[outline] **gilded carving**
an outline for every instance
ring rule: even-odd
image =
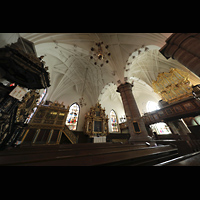
[[[95,107],[92,106],[90,109],[90,111],[85,114],[84,132],[86,134],[90,136],[90,137],[99,136],[105,136],[109,134],[108,129],[108,119],[109,121],[108,115],[105,114],[105,109],[101,108],[101,103],[100,105],[99,102],[95,105]]]
[[[66,109],[64,104],[63,106],[63,103],[54,102],[47,106],[48,105],[39,105],[35,114],[32,118],[32,120],[31,120],[26,128],[28,131],[31,130],[36,130],[36,133],[33,140],[32,139],[31,144],[38,145],[43,144],[50,145],[59,144],[63,133],[66,136],[72,144],[78,143],[77,142],[77,138],[74,134],[65,124],[68,112],[69,112],[69,105]],[[30,132],[26,132],[22,142],[26,141],[27,143],[26,138],[29,133]],[[39,130],[43,130],[43,132],[39,132]],[[45,137],[46,134],[46,139],[41,139]],[[38,136],[39,134],[40,138],[38,140]]]
[[[170,73],[165,72],[161,73],[158,74],[157,79],[157,80],[152,82],[152,86],[155,92],[159,94],[162,98],[162,100],[166,101],[166,102],[170,103],[183,99],[187,97],[192,96],[192,86],[188,78],[188,73],[178,69],[172,68],[171,68],[169,72]]]
[[[16,115],[16,122],[23,122],[27,117],[27,116],[33,112],[33,110],[37,105],[36,101],[40,96],[35,90],[31,90],[31,91],[27,93],[23,99],[21,104],[18,107],[18,109]]]

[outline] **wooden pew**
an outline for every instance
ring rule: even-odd
[[[161,144],[166,145],[173,144],[177,146],[179,155],[184,155],[192,153],[198,151],[200,151],[200,140],[156,140],[157,145],[158,144]]]
[[[182,156],[176,158],[163,162],[160,163],[155,165],[156,166],[200,166],[200,151],[197,152],[193,153],[192,153]]]
[[[103,144],[82,144],[66,145],[52,148],[52,146],[47,148],[41,147],[37,147],[25,148],[13,150],[2,152],[0,152],[0,165],[10,165],[41,166],[83,166],[106,165],[145,165],[152,164],[151,160],[154,163],[160,162],[167,159],[171,159],[173,157],[178,155],[177,149],[169,145],[157,147],[150,147],[140,148],[137,146],[126,144],[109,144],[105,143]],[[161,161],[158,159],[162,157]]]

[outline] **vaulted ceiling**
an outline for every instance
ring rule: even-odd
[[[177,62],[171,59],[167,60],[157,51],[165,44],[165,41],[172,33],[19,33],[5,34],[5,33],[0,35],[0,47],[6,44],[16,41],[19,36],[23,37],[33,42],[34,42],[38,56],[45,55],[43,59],[49,68],[51,86],[48,91],[48,95],[47,99],[53,101],[58,100],[64,96],[68,96],[76,94],[80,98],[82,93],[91,104],[95,104],[98,99],[100,100],[105,88],[109,86],[109,84],[116,85],[110,89],[110,95],[114,95],[112,89],[121,83],[123,83],[126,79],[131,82],[133,80],[136,82],[141,80],[142,86],[146,85],[150,87],[153,79],[155,80],[159,72],[168,71],[172,67],[176,67],[188,71],[186,68]],[[108,45],[108,51],[112,54],[109,58],[109,62],[102,67],[98,65],[94,65],[94,62],[90,59],[91,53],[91,47],[95,47],[96,42],[103,42],[104,47]],[[199,80],[195,75],[191,73],[191,76],[194,81],[198,82]],[[141,89],[137,83],[139,92]]]
[[[23,37],[35,43],[38,55],[47,55],[44,59],[49,67],[51,86],[49,89],[49,94],[48,99],[53,101],[59,99],[61,96],[73,94],[74,91],[80,94],[84,93],[84,97],[90,99],[92,104],[96,103],[100,93],[105,86],[110,83],[116,83],[119,80],[124,83],[124,75],[127,65],[127,61],[132,53],[143,47],[150,45],[154,45],[159,47],[163,46],[166,39],[170,34],[154,33],[31,33],[19,34]],[[111,53],[109,63],[101,67],[95,64],[90,60],[91,52],[91,47],[95,47],[96,42],[102,42],[106,45],[109,45],[108,51]]]

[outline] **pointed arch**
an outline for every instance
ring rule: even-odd
[[[77,130],[78,118],[79,120],[80,106],[79,107],[78,103],[74,102],[76,103],[74,103],[70,106],[68,115],[66,120],[66,124],[70,130],[75,130],[73,131]]]
[[[116,112],[112,109],[110,112],[111,127],[111,131],[114,132],[119,132],[119,128],[118,127],[119,125],[117,117]]]

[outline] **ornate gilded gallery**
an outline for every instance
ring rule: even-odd
[[[200,34],[195,33],[85,33],[0,33],[0,151],[15,147],[50,147],[64,145],[76,145],[80,143],[99,143],[133,145],[141,147],[157,147],[157,145],[170,145],[166,142],[170,140],[177,145],[179,141],[188,141],[199,140],[200,122],[200,89],[199,64],[200,59],[198,51],[200,44]],[[196,143],[196,150],[200,149],[200,144]],[[189,44],[195,44],[198,48]]]
[[[161,96],[162,100],[167,102],[170,103],[189,97],[189,96],[193,96],[192,91],[193,91],[191,82],[190,81],[188,78],[189,74],[181,70],[173,68],[171,68],[169,72],[170,73],[165,72],[159,73],[156,81],[153,81],[152,86],[155,92],[159,94]]]

